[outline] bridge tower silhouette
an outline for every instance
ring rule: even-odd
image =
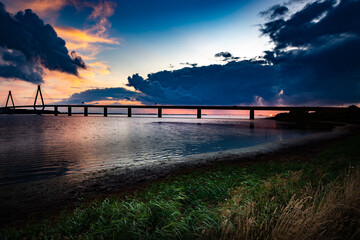
[[[34,102],[34,106],[33,106],[35,110],[37,110],[36,108],[36,104],[38,96],[39,94],[41,99],[42,105],[42,110],[46,109],[45,108],[45,106],[42,94],[40,85],[38,85],[38,86]]]
[[[8,106],[9,100],[11,100],[13,107],[11,107],[15,109],[15,106],[11,91],[9,91],[9,92],[6,103],[5,108],[9,107]]]

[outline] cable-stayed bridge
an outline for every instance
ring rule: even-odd
[[[90,114],[89,109],[102,109],[102,113],[104,117],[108,116],[108,109],[127,109],[127,116],[132,118],[132,109],[157,109],[157,114],[159,118],[162,118],[162,109],[191,109],[196,110],[197,119],[202,117],[202,110],[249,110],[249,119],[253,120],[255,117],[255,111],[290,111],[294,110],[303,111],[324,111],[345,109],[345,107],[330,107],[308,106],[240,106],[236,105],[232,106],[208,105],[104,105],[92,104],[94,105],[86,104],[45,104],[40,86],[39,84],[33,105],[21,105],[17,106],[15,105],[11,91],[9,92],[5,106],[0,108],[0,114],[35,114],[39,115],[46,114],[51,114],[57,116],[61,114],[65,114],[72,117],[74,107],[75,108],[80,108],[84,110],[80,113],[87,117]],[[60,112],[58,108],[64,108],[68,110],[64,112]],[[41,101],[41,104],[38,103],[38,97]],[[79,112],[75,113],[79,115]]]

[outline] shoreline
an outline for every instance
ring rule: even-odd
[[[84,199],[105,196],[114,193],[120,193],[135,186],[142,186],[165,177],[194,169],[221,163],[225,164],[230,163],[250,164],[254,162],[264,161],[264,157],[270,158],[270,161],[275,161],[279,159],[279,155],[288,155],[302,147],[309,149],[310,146],[315,146],[323,144],[352,135],[360,130],[360,126],[348,124],[335,127],[332,131],[313,134],[301,137],[275,141],[251,147],[215,152],[192,155],[171,161],[167,160],[160,160],[148,163],[131,164],[124,166],[90,172],[72,174],[44,180],[33,182],[17,184],[0,188],[0,211],[3,213],[0,222],[5,222],[9,223],[9,219],[21,219],[37,212],[49,211],[54,212],[63,210],[66,206],[73,205],[79,198]]]

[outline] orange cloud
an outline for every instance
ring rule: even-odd
[[[111,69],[104,63],[100,61],[96,61],[98,62],[92,62],[88,64],[87,65],[88,69],[87,70],[89,71],[83,71],[81,72],[81,76],[82,78],[91,79],[97,79],[101,78],[101,76],[109,75],[111,73]]]
[[[95,21],[94,25],[88,28],[82,30],[66,26],[58,26],[54,27],[59,36],[66,41],[66,47],[70,50],[80,51],[82,58],[86,61],[97,60],[96,55],[100,52],[103,47],[102,44],[115,45],[119,45],[120,43],[118,39],[109,37],[107,32],[111,25],[111,24],[107,18],[113,15],[117,5],[115,2],[107,1],[99,1],[98,3],[86,2],[82,2],[77,6],[82,7],[89,7],[93,9],[87,20]],[[86,64],[91,67],[87,73],[83,73],[82,77],[90,78],[99,77],[99,75],[106,75],[110,73],[110,68],[104,63],[100,61],[92,62]]]
[[[7,9],[11,12],[15,12],[22,11],[25,9],[30,9],[42,18],[46,18],[52,22],[54,22],[58,15],[59,10],[68,5],[75,5],[76,7],[76,0],[20,0],[16,1],[12,0],[6,0],[2,3],[4,3]]]
[[[85,29],[78,29],[67,26],[55,26],[54,28],[58,35],[66,41],[66,46],[70,51],[74,50],[80,53],[83,59],[87,62],[88,70],[80,73],[81,78],[85,79],[88,81],[93,81],[102,79],[102,76],[111,74],[110,68],[104,62],[97,60],[97,54],[104,48],[103,44],[112,45],[119,45],[120,43],[118,39],[109,37],[107,32],[111,25],[107,18],[114,14],[114,10],[116,6],[116,3],[108,1],[100,1],[96,4],[89,2],[82,2],[78,7],[91,7],[93,10],[88,18],[89,21],[96,21],[95,25]],[[79,82],[72,79],[72,81],[75,86],[79,86]]]
[[[90,19],[97,21],[97,23],[91,28],[89,30],[97,34],[99,34],[103,35],[111,26],[111,22],[107,19],[114,14],[114,9],[115,9],[117,5],[115,2],[105,1],[100,1],[99,3],[92,6],[93,10],[89,18]]]
[[[56,25],[55,30],[61,38],[63,38],[68,41],[78,43],[99,43],[114,44],[116,45],[120,43],[115,39],[113,38],[107,38],[92,34],[89,30],[81,30],[74,28],[66,26],[57,26]],[[87,47],[85,45],[79,46],[83,47]]]
[[[104,63],[99,61],[97,62],[89,63],[88,66],[98,72],[102,73],[103,75],[110,74],[111,72],[110,68]]]
[[[92,83],[87,79],[67,74],[62,72],[45,70],[45,73],[47,81],[45,83],[46,86],[50,86],[56,88],[58,88],[55,86],[59,86],[58,92],[69,92],[69,89],[74,87],[78,87],[85,86]],[[81,75],[83,71],[80,71]]]
[[[117,6],[118,5],[114,2],[108,1],[100,1],[99,3],[92,6],[93,7],[93,11],[89,17],[90,18],[95,19],[99,18],[108,17],[112,16],[114,14],[114,10]]]

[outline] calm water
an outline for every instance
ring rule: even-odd
[[[154,116],[137,116],[130,118],[123,116],[111,116],[106,118],[99,116],[91,116],[87,117],[79,116],[62,116],[0,115],[0,186],[20,182],[25,182],[54,177],[61,175],[112,167],[140,161],[152,161],[158,159],[165,159],[172,160],[183,156],[200,153],[218,151],[251,146],[261,144],[268,141],[279,140],[314,133],[314,131],[296,129],[290,124],[277,122],[270,120],[257,120],[253,121],[228,118],[213,118],[205,117],[201,119],[197,119],[193,116],[166,117],[159,119]]]

